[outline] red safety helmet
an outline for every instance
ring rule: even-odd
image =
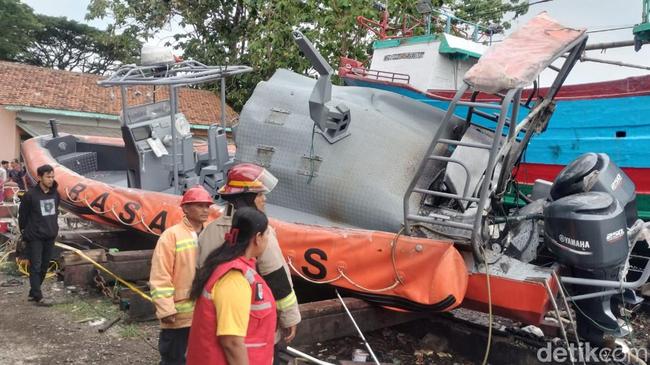
[[[262,167],[251,163],[242,163],[232,167],[228,172],[227,177],[227,182],[218,192],[222,195],[230,195],[244,193],[269,193],[276,185],[278,181],[276,177],[272,175],[269,171]]]
[[[181,205],[193,203],[206,203],[213,204],[213,199],[209,192],[202,187],[203,186],[196,186],[191,188],[186,191],[182,198]]]

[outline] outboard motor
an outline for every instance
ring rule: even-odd
[[[551,202],[544,210],[544,234],[546,245],[557,257],[559,262],[569,268],[573,276],[579,278],[618,281],[625,265],[630,249],[627,233],[625,212],[619,201],[609,194],[602,192],[589,192],[570,195]],[[621,336],[622,333],[617,319],[612,312],[611,300],[612,294],[576,301],[577,330],[579,335],[590,342],[600,343],[605,333]],[[570,295],[580,295],[606,290],[595,286],[575,285]]]
[[[611,161],[608,155],[603,153],[587,153],[582,155],[568,165],[559,173],[554,182],[550,192],[552,200],[556,200],[566,196],[578,193],[593,191],[605,192],[610,194],[616,198],[625,210],[627,227],[632,227],[638,217],[636,202],[635,185],[623,171]]]

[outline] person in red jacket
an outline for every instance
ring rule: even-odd
[[[255,269],[255,259],[263,253],[268,243],[269,227],[267,218],[263,212],[251,207],[237,209],[233,217],[232,226],[226,237],[224,244],[210,253],[205,262],[197,272],[193,282],[190,297],[196,304],[189,339],[187,358],[187,365],[217,364],[222,365],[271,365],[273,361],[275,331],[277,322],[276,305],[271,289]]]

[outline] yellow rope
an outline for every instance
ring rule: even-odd
[[[62,243],[56,242],[55,245],[63,249],[74,252],[86,260],[90,262],[95,266],[109,275],[119,282],[123,284],[131,290],[146,300],[152,301],[151,297],[146,294],[132,284],[124,280],[109,270],[86,255],[80,250]]]
[[[30,276],[29,271],[29,267],[30,263],[29,260],[16,258],[16,264],[19,272],[28,278]],[[58,263],[55,261],[50,261],[46,275],[46,278],[51,278],[56,276],[56,271],[58,271]]]

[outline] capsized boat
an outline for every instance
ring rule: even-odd
[[[607,153],[613,161],[623,169],[636,185],[638,195],[637,200],[640,218],[650,220],[650,153],[646,147],[650,141],[650,124],[645,116],[650,113],[650,75],[563,86],[556,96],[556,109],[544,133],[531,139],[515,177],[521,184],[522,191],[529,193],[537,179],[552,181],[562,168],[581,155],[588,152]],[[359,61],[342,57],[337,73],[347,85],[368,87],[391,91],[433,106],[446,110],[462,82],[462,74],[484,54],[486,47],[474,38],[465,38],[451,35],[447,26],[446,31],[439,34],[417,35],[401,34],[391,37],[370,27],[380,38],[373,43],[373,52],[370,64],[366,67]],[[533,87],[523,92],[525,100],[548,93],[546,88],[539,88],[535,82]],[[474,115],[474,122],[486,126],[493,125],[493,116]],[[497,100],[486,93],[480,93],[473,98],[481,102],[492,102]],[[463,117],[467,116],[467,108],[460,107],[455,109],[458,116]],[[366,21],[359,21],[362,26],[368,27]],[[474,31],[485,32],[474,25]],[[385,10],[383,17],[389,16]],[[453,16],[445,15],[448,20]]]
[[[521,155],[533,134],[543,130],[554,110],[554,97],[584,48],[587,37],[584,30],[568,29],[542,13],[485,54],[470,70],[446,111],[379,89],[331,85],[332,68],[299,31],[293,37],[320,75],[318,81],[283,69],[257,87],[243,109],[235,137],[237,148],[235,158],[228,154],[224,129],[216,125],[209,130],[208,153],[195,153],[182,114],[176,113],[175,87],[204,81],[223,80],[239,66],[209,67],[198,63],[124,67],[101,84],[121,87],[156,84],[170,86],[170,102],[124,108],[122,118],[123,146],[83,136],[42,136],[23,143],[22,150],[31,175],[41,163],[53,163],[65,207],[92,220],[131,228],[154,235],[180,220],[179,193],[198,182],[215,194],[233,161],[254,162],[267,168],[281,181],[268,198],[268,211],[293,275],[313,283],[333,285],[368,300],[392,308],[423,311],[447,311],[460,305],[484,311],[491,307],[495,313],[527,323],[539,324],[564,282],[589,290],[573,293],[571,298],[586,304],[585,312],[604,326],[617,322],[609,307],[613,292],[638,286],[650,276],[649,264],[638,283],[622,283],[616,278],[626,265],[630,247],[644,227],[636,218],[634,183],[604,155],[586,154],[561,172],[551,189],[535,191],[540,198],[507,214],[502,197]],[[521,93],[545,67],[558,60],[564,62],[552,87],[532,103],[526,102]],[[472,115],[487,110],[498,113],[492,129],[473,123]],[[493,93],[498,102],[462,101],[464,93]],[[456,115],[455,107],[469,108],[465,120]],[[588,333],[600,329],[579,318]],[[529,47],[514,58],[511,50]],[[212,216],[221,214],[216,206]]]

